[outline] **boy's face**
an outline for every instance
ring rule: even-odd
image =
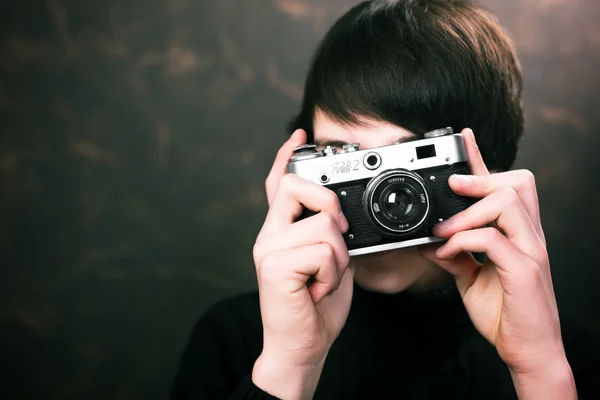
[[[359,283],[367,283],[367,287],[376,277],[378,291],[396,292],[407,289],[418,290],[436,279],[443,279],[447,276],[444,271],[427,260],[419,253],[417,247],[408,248],[357,256],[352,258],[355,268],[355,276]],[[320,150],[326,145],[339,146],[349,143],[360,143],[361,149],[383,146],[414,139],[415,135],[408,130],[383,122],[370,119],[361,119],[362,124],[352,126],[344,125],[330,118],[318,109],[313,122],[314,140]]]
[[[387,123],[366,118],[360,118],[362,125],[352,126],[343,125],[329,117],[319,110],[316,110],[313,126],[315,143],[321,149],[327,145],[340,146],[349,143],[360,143],[362,149],[390,145],[399,142],[413,139],[416,136],[408,130]]]

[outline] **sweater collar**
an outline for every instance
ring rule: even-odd
[[[354,321],[361,325],[383,324],[389,327],[404,327],[408,324],[417,329],[432,329],[453,326],[458,323],[468,321],[468,317],[454,280],[452,280],[440,287],[426,291],[417,293],[405,291],[392,294],[381,293],[365,289],[355,282],[353,298],[349,317],[349,321]]]

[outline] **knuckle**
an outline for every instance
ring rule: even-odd
[[[342,264],[338,266],[341,268],[345,268],[349,266],[350,262],[350,257],[346,244],[343,239],[343,238],[340,239],[338,253],[340,254],[339,261]]]
[[[503,236],[497,229],[489,227],[484,229],[483,236],[485,242],[489,244],[491,244],[500,240],[503,239]]]
[[[294,183],[294,175],[290,173],[286,173],[286,174],[282,176],[279,182],[279,187],[281,190],[288,191],[293,187]]]
[[[535,180],[535,176],[530,170],[524,169],[522,169],[517,171],[519,175],[520,179],[523,183],[524,186],[529,187],[535,187],[536,182]]]
[[[500,194],[499,194],[503,202],[509,204],[514,204],[520,201],[517,193],[515,189],[511,187],[505,187],[500,190]]]
[[[337,195],[332,191],[328,189],[324,189],[327,191],[323,194],[323,199],[324,205],[328,206],[330,209],[334,210],[338,208],[339,208],[339,201]]]
[[[327,244],[322,245],[324,246],[320,246],[320,251],[319,258],[321,262],[325,265],[331,265],[335,264],[335,253],[331,245]]]
[[[460,231],[452,235],[448,241],[448,242],[452,241],[453,242],[461,242],[466,238],[468,233],[464,231]]]
[[[332,247],[328,244],[324,244],[321,246],[319,246],[319,250],[317,254],[318,260],[317,262],[323,274],[328,277],[323,283],[328,289],[332,289],[336,287],[337,283],[337,271],[335,261],[335,253]]]
[[[252,251],[254,261],[257,266],[258,266],[259,261],[262,257],[261,258],[262,254],[261,248],[258,242],[256,242],[253,247],[253,253]]]
[[[446,247],[451,248],[458,247],[462,246],[460,245],[466,241],[464,240],[468,240],[468,233],[463,231],[459,231],[454,234],[449,238],[447,242]]]
[[[266,189],[269,190],[274,183],[274,176],[270,174],[270,176],[269,174],[265,180],[264,184]]]
[[[279,148],[276,154],[275,160],[280,160],[289,159],[290,155],[292,149],[289,148],[289,145],[285,145],[289,143],[287,142]]]
[[[258,266],[259,261],[263,258],[262,257],[266,252],[266,246],[264,238],[263,237],[262,239],[260,235],[259,236],[256,240],[253,247],[253,252],[252,252],[255,263]]]
[[[350,257],[347,250],[344,245],[343,251],[341,252],[342,256],[340,262],[343,264],[338,267],[344,268],[344,269],[348,267],[350,263]]]
[[[270,252],[265,254],[259,263],[259,265],[256,270],[257,279],[259,283],[269,285],[278,284],[286,279],[286,274],[289,269],[283,261],[285,257],[276,253]]]
[[[322,212],[319,214],[320,218],[320,227],[326,231],[330,231],[335,230],[337,226],[335,218],[328,212]]]
[[[270,252],[263,255],[259,261],[257,267],[258,274],[259,278],[270,277],[272,274],[269,272],[272,271],[278,263],[278,257]]]
[[[336,290],[337,284],[337,280],[331,279],[324,282],[322,284],[323,289],[325,293],[325,294],[329,294]]]

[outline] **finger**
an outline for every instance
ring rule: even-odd
[[[461,132],[464,139],[467,155],[468,163],[472,174],[482,176],[489,175],[489,172],[481,155],[480,151],[476,142],[475,137],[473,132],[470,128],[466,128]]]
[[[313,245],[307,252],[315,253],[311,257],[314,264],[318,265],[316,272],[312,275],[313,281],[309,284],[308,289],[314,304],[318,304],[324,297],[338,289],[340,285],[341,278],[344,274],[344,270],[340,271],[336,263],[332,261],[331,257],[332,247],[326,244]]]
[[[264,224],[259,237],[262,235],[269,235],[282,230],[293,223],[301,214],[305,207],[314,212],[326,212],[334,217],[337,222],[340,231],[345,232],[348,228],[348,222],[343,214],[337,195],[332,191],[318,184],[309,181],[292,174],[286,174],[280,179],[279,184],[274,196]]]
[[[322,300],[328,303],[327,307],[331,309],[339,310],[344,308],[345,300],[343,299],[352,298],[354,275],[354,268],[352,263],[342,272],[340,276],[338,286],[330,293],[341,291],[346,293],[346,295],[333,297],[326,297]],[[333,317],[333,318],[340,319],[340,323],[343,324],[346,320],[346,315],[341,314]],[[338,273],[339,275],[339,268]]]
[[[336,264],[340,269],[340,273],[348,266],[350,259],[347,247],[335,220],[328,212],[322,212],[321,213],[297,222],[289,226],[285,229],[274,234],[263,238],[257,244],[257,260],[260,264],[260,255],[272,251],[293,248],[299,248],[321,243],[325,243],[331,246],[334,252]],[[263,248],[263,246],[268,246],[268,248]]]
[[[279,150],[276,156],[275,160],[265,183],[268,204],[270,205],[274,194],[277,188],[279,181],[287,172],[287,166],[293,153],[295,148],[305,143],[307,138],[306,132],[298,128],[290,137]]]
[[[505,187],[494,192],[463,211],[456,214],[450,218],[434,226],[433,233],[442,238],[449,238],[458,232],[483,227],[494,222],[506,235],[509,240],[522,251],[535,259],[539,259],[544,256],[543,251],[543,245],[533,225],[529,216],[516,192],[511,187]]]
[[[476,280],[478,272],[481,266],[470,253],[461,252],[455,257],[451,259],[439,259],[436,255],[436,250],[441,246],[438,244],[423,246],[418,251],[427,259],[444,269],[455,277],[456,285],[462,297]]]
[[[520,268],[526,263],[531,265],[531,260],[495,228],[488,227],[484,228],[459,232],[454,235],[443,245],[435,251],[435,256],[441,260],[450,260],[454,258],[462,252],[477,253],[486,253],[487,257],[496,265],[499,270],[508,273],[514,273],[514,270]]]
[[[333,249],[327,244],[322,243],[294,249],[277,250],[267,253],[258,266],[257,271],[259,286],[264,295],[271,291],[276,292],[280,290],[291,295],[297,294],[303,290],[307,290],[314,304],[319,302],[328,294],[335,290],[339,285],[340,277],[344,274],[338,274]],[[308,282],[312,277],[312,282]]]
[[[502,188],[509,187],[515,190],[521,200],[538,235],[545,244],[544,234],[541,224],[538,199],[534,175],[529,170],[515,170],[481,177],[470,175],[452,175],[449,180],[449,185],[454,192],[460,195],[472,197],[485,197]]]

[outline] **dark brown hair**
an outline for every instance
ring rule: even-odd
[[[508,170],[514,162],[523,128],[523,113],[521,104],[522,76],[514,45],[497,20],[491,13],[466,1],[420,0],[381,0],[361,2],[340,18],[328,32],[317,49],[307,77],[301,111],[289,125],[291,131],[301,127],[307,131],[312,141],[314,112],[317,108],[341,123],[358,124],[358,117],[367,117],[388,122],[406,128],[418,136],[432,129],[451,126],[457,131],[469,126],[473,129],[484,159],[490,169]]]

